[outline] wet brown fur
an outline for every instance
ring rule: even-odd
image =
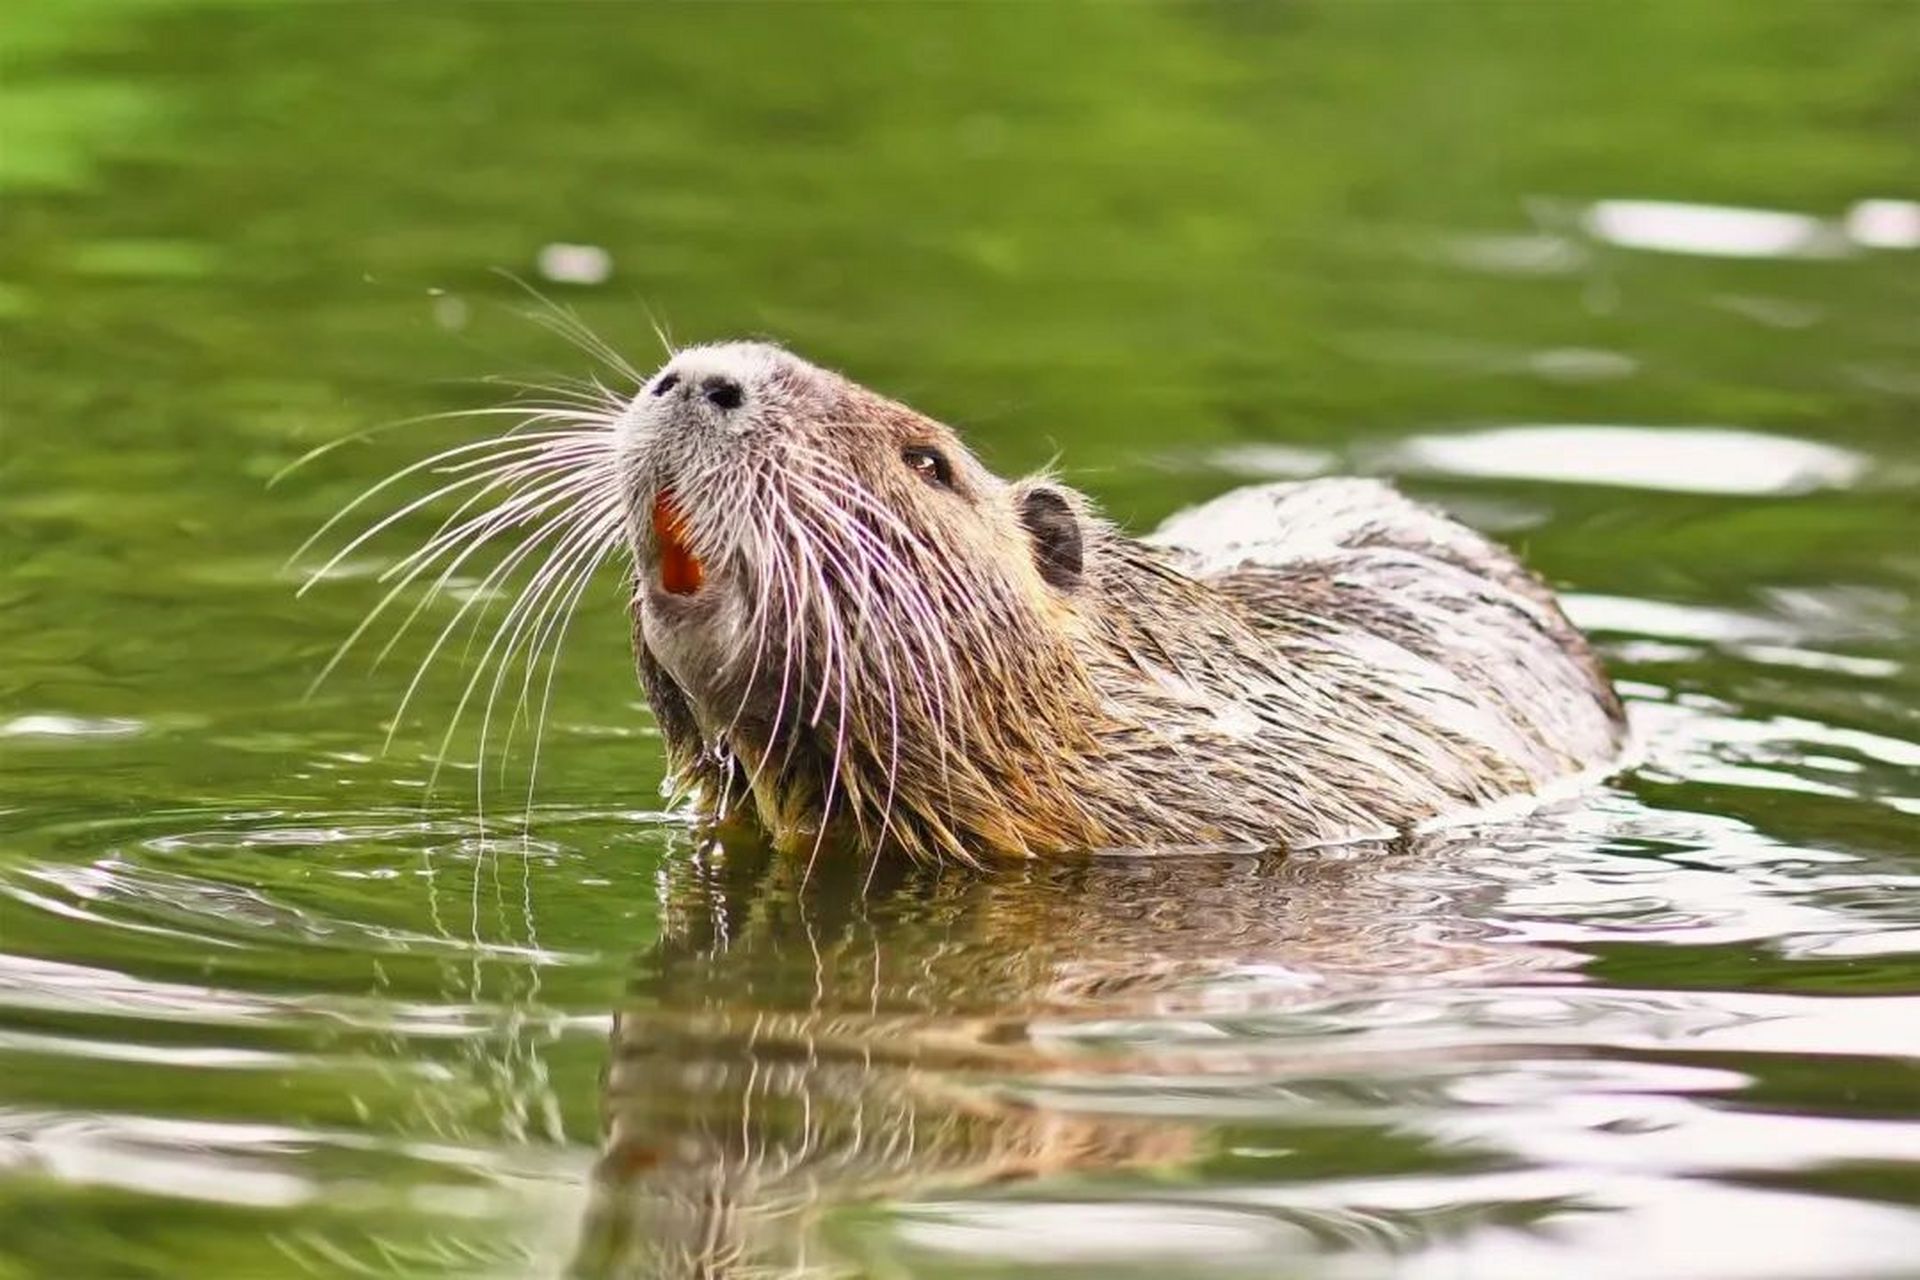
[[[684,508],[711,585],[742,609],[732,630],[688,609],[729,607],[724,600],[685,605],[648,588],[653,549],[643,519],[629,522],[638,568],[634,613],[637,666],[676,773],[714,817],[748,817],[789,848],[839,840],[939,859],[1119,846],[1306,843],[1408,828],[1428,819],[1523,792],[1612,758],[1623,734],[1620,707],[1590,651],[1543,585],[1499,546],[1371,481],[1328,481],[1245,490],[1176,520],[1152,540],[1131,539],[1100,517],[1086,498],[1043,477],[1008,483],[989,472],[944,425],[774,348],[738,345],[681,353],[683,407],[636,401],[622,462],[636,513],[666,484]],[[740,372],[746,403],[724,414],[696,403],[691,385],[706,367]],[[1036,501],[1071,525],[1071,565],[1022,517]],[[901,461],[905,448],[937,448],[951,464],[951,486],[933,485]]]

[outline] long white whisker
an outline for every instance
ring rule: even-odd
[[[542,565],[528,585],[528,592],[542,590],[542,579],[551,576],[558,584],[538,617],[528,638],[520,692],[506,732],[509,739],[523,721],[536,666],[557,625],[563,634],[565,621],[570,617],[570,608],[560,607],[572,594],[572,579],[583,561],[597,566],[619,544],[624,515],[617,493],[606,493],[590,502],[590,508],[582,513],[582,523],[593,530],[593,539],[575,556],[563,563],[557,554]],[[538,743],[536,735],[535,756],[537,761]]]
[[[480,489],[442,523],[441,531],[490,493],[545,470],[552,470],[570,464],[567,456],[548,442],[505,451],[501,454],[444,467],[441,474],[454,474],[459,477],[402,506],[355,537],[310,576],[298,593],[303,594],[354,552],[378,535],[413,513],[438,501],[469,485],[481,485]]]
[[[576,571],[574,585],[552,611],[560,622],[550,641],[550,654],[538,712],[533,727],[526,796],[526,826],[530,827],[531,816],[545,730],[551,705],[555,681],[568,629],[582,596],[609,558],[620,550],[619,528],[617,521],[612,529],[612,537]]]
[[[769,630],[768,613],[772,576],[763,573],[757,576],[755,598],[752,604],[753,625],[749,628],[754,638],[754,645],[738,701],[722,737],[732,739],[763,674]],[[764,521],[765,502],[759,495],[760,486],[749,481],[748,490],[749,497],[745,514],[745,538],[756,538]],[[756,562],[764,564],[767,558],[765,552],[754,558]]]
[[[541,490],[546,500],[521,502],[511,499],[482,518],[477,517],[461,536],[432,541],[382,575],[383,580],[404,569],[399,581],[389,590],[345,640],[316,677],[311,688],[318,688],[397,597],[432,567],[434,560],[458,547],[463,549],[450,561],[376,657],[376,664],[385,658],[423,610],[438,596],[461,566],[497,534],[514,525],[529,522],[566,501],[572,491],[560,482],[551,482]],[[586,476],[575,481],[576,487],[590,491],[593,478]],[[461,507],[462,511],[473,505],[471,499]]]
[[[921,649],[910,643],[890,609],[875,610],[903,652],[923,658],[927,665],[927,692],[936,729],[936,742],[942,779],[946,782],[949,744],[948,700],[961,681],[950,638],[939,624],[931,600],[919,584],[920,570],[906,564],[890,546],[810,485],[795,491],[813,512],[828,521],[852,551],[887,571],[886,578],[897,597],[906,624],[921,641]],[[857,577],[867,603],[872,601],[872,589],[864,574],[856,575],[849,571],[849,577]],[[846,488],[835,490],[833,498],[844,497]],[[832,538],[822,538],[822,546],[832,546]]]
[[[778,765],[774,763],[774,750],[779,747],[788,724],[789,709],[798,704],[801,691],[793,685],[797,670],[803,670],[808,652],[807,631],[800,611],[803,603],[796,574],[782,540],[769,538],[762,550],[762,563],[767,567],[767,581],[778,589],[785,616],[781,636],[782,659],[780,685],[774,704],[774,717],[766,739],[766,750],[748,778],[748,790],[756,794],[762,774],[772,766],[775,778],[785,768],[795,744],[790,732]],[[778,503],[777,490],[767,486],[760,491],[766,495],[768,525],[777,517],[773,509]],[[775,621],[765,612],[756,620],[756,628],[770,634]],[[761,597],[766,605],[771,606],[772,595],[770,591]]]
[[[609,388],[595,376],[563,378],[552,381],[536,381],[511,377],[497,376],[486,379],[487,385],[507,388],[526,396],[550,397],[558,406],[577,410],[598,411],[615,418],[625,410],[625,399]],[[515,400],[506,410],[527,401]]]
[[[541,437],[535,436],[501,437],[471,442],[440,451],[399,470],[366,489],[339,509],[297,548],[288,560],[289,564],[296,562],[348,515],[375,496],[403,480],[455,457],[489,449],[498,449],[504,441],[510,441],[516,446]],[[316,574],[300,589],[303,593],[320,574]],[[329,568],[345,555],[341,555],[328,563]]]
[[[891,826],[899,773],[899,687],[888,645],[883,643],[876,646],[859,645],[859,651],[877,657],[881,680],[886,693],[888,717],[888,774],[876,844],[884,843]],[[911,649],[886,610],[877,606],[869,574],[836,549],[830,537],[822,537],[817,527],[809,526],[811,539],[838,568],[854,595],[858,619],[865,625],[877,617],[902,649],[910,653]],[[851,690],[847,688],[844,666],[842,672],[842,712],[844,717],[853,701]],[[856,552],[862,548],[856,541],[850,544]],[[863,624],[861,634],[868,630]]]
[[[513,272],[496,268],[496,273],[519,288],[546,309],[529,313],[528,317],[636,383],[642,383],[646,380],[617,350],[598,336],[572,308],[559,303]]]
[[[459,544],[490,529],[509,527],[522,519],[523,515],[552,493],[599,480],[604,449],[596,447],[577,450],[574,455],[544,455],[488,474],[489,482],[452,512],[420,547],[381,572],[380,580],[387,580],[414,565],[434,560],[446,547]],[[467,512],[491,493],[506,489],[508,497],[463,523],[458,523]]]
[[[621,511],[604,509],[580,513],[556,544],[509,611],[475,672],[475,680],[485,673],[486,661],[505,633],[505,645],[495,663],[495,675],[485,703],[478,739],[482,755],[490,734],[495,704],[515,653],[525,639],[531,662],[540,624],[578,562],[604,554],[609,536],[618,534]],[[449,739],[457,723],[449,724]]]
[[[530,599],[524,592],[503,618],[487,647],[483,652],[455,707],[436,754],[434,767],[428,779],[427,790],[431,793],[463,715],[487,668],[488,661],[495,653],[503,639],[520,633],[516,622],[522,623]],[[558,530],[559,534],[549,554],[550,559],[565,554],[564,548],[592,532],[591,524],[577,518],[577,513],[570,512],[549,522],[539,533],[513,552],[500,568],[510,571]],[[481,746],[483,753],[487,723],[482,721]],[[444,629],[435,647],[435,653],[449,632]],[[409,687],[408,699],[417,686],[420,676],[417,672],[414,684]],[[462,607],[461,614],[465,613],[470,601]],[[449,628],[460,620],[458,613]],[[490,579],[501,574],[497,568]],[[491,716],[491,699],[486,715]]]
[[[821,819],[803,884],[807,882],[825,839],[842,782],[851,702],[848,675],[848,643],[843,616],[833,599],[824,570],[808,538],[800,537],[791,541],[805,561],[808,572],[803,580],[816,588],[808,600],[818,600],[824,652],[820,693],[807,723],[817,728],[823,717],[837,678],[840,694],[833,740],[833,751],[821,812]],[[854,810],[857,824],[865,826],[856,806]],[[799,518],[786,508],[789,517],[798,524]]]
[[[402,698],[388,736],[389,743],[431,665],[461,621],[476,604],[489,598],[495,584],[505,579],[543,543],[557,532],[571,527],[573,513],[564,510],[551,518],[485,576],[439,633],[419,665]],[[444,761],[444,748],[439,759]]]

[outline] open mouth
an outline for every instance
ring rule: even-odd
[[[688,523],[671,490],[663,488],[656,494],[652,509],[652,527],[659,553],[659,576],[662,589],[676,596],[692,596],[700,590],[704,581],[704,567],[690,545]]]

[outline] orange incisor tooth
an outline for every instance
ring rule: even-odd
[[[652,525],[660,553],[660,576],[663,589],[674,595],[692,595],[699,591],[704,582],[704,567],[689,545],[687,520],[670,491],[663,489],[656,497],[652,510]]]

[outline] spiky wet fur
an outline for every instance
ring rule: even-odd
[[[1520,792],[1611,758],[1623,733],[1619,706],[1591,654],[1543,586],[1497,545],[1371,481],[1330,481],[1244,490],[1176,520],[1155,540],[1130,539],[1098,516],[1085,498],[1043,477],[1008,483],[979,465],[945,426],[771,346],[733,344],[679,353],[678,405],[643,391],[615,429],[636,568],[636,662],[677,776],[712,816],[749,818],[784,846],[818,849],[830,838],[937,859],[1103,847],[1322,841],[1393,830]],[[649,582],[655,550],[645,513],[662,485],[672,488],[710,582],[699,605],[669,599]],[[1037,487],[1068,504],[1081,537],[1079,570],[1064,584],[1044,576],[1020,510]],[[726,414],[697,403],[692,382],[715,368],[747,383],[746,404]],[[901,461],[910,446],[936,446],[952,461],[952,488],[930,485]]]

